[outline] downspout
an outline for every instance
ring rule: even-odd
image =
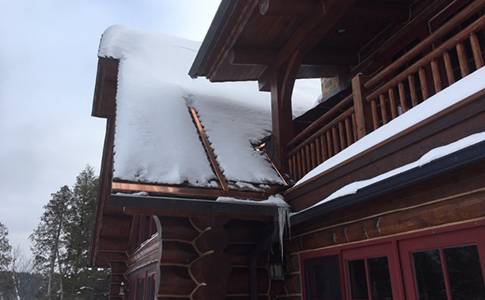
[[[263,232],[263,236],[257,243],[255,247],[250,256],[250,263],[249,267],[250,269],[250,300],[258,300],[258,288],[257,267],[257,263],[260,255],[270,248],[274,240],[274,224],[269,224],[271,225],[266,226]]]

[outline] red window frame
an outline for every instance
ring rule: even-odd
[[[414,273],[415,275],[412,253],[437,249],[440,250],[441,262],[445,265],[443,254],[443,249],[446,248],[473,245],[477,246],[481,269],[484,276],[485,268],[485,226],[467,229],[462,229],[451,232],[437,233],[431,233],[425,236],[417,237],[404,240],[399,243],[399,247],[401,258],[401,266],[407,299],[418,299]],[[449,278],[447,272],[443,272],[446,290],[448,299],[451,299]]]
[[[347,261],[353,259],[369,258],[379,256],[388,256],[389,269],[393,294],[393,299],[405,299],[417,300],[416,287],[411,256],[413,252],[457,246],[476,245],[478,249],[479,256],[482,273],[485,277],[485,220],[483,220],[468,222],[461,224],[451,225],[388,237],[346,245],[331,247],[325,249],[309,251],[299,254],[301,270],[301,283],[303,300],[307,298],[305,283],[305,261],[312,258],[316,258],[324,256],[335,255],[339,256],[340,265],[342,300],[351,299],[348,281],[348,273]]]

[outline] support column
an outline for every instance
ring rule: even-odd
[[[297,72],[301,64],[301,57],[298,51],[296,51],[287,63],[282,65],[272,76],[271,81],[271,98],[272,120],[273,152],[273,158],[276,165],[281,171],[286,172],[287,170],[287,146],[294,135],[294,131],[292,119],[292,106],[291,99]]]
[[[357,132],[357,139],[361,139],[363,137],[372,130],[372,122],[370,108],[366,102],[364,88],[365,77],[362,73],[358,73],[352,80],[352,93],[356,120]]]

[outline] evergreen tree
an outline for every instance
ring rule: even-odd
[[[68,186],[62,186],[59,191],[53,194],[51,199],[44,208],[44,212],[38,226],[30,237],[32,242],[32,251],[34,255],[34,267],[47,278],[46,297],[49,299],[58,298],[55,294],[58,294],[60,299],[63,299],[63,285],[64,267],[59,258],[63,254],[64,240],[63,242],[64,226],[66,225],[67,209],[68,205],[72,200],[73,195]],[[57,288],[54,294],[54,280],[57,281]],[[58,272],[56,275],[56,267]]]
[[[88,268],[88,255],[94,227],[95,217],[96,198],[98,187],[98,180],[92,167],[88,166],[76,177],[76,182],[73,188],[73,196],[70,202],[65,230],[65,241],[66,251],[64,256],[62,257],[63,263],[66,267],[66,295],[70,295],[71,299],[90,299],[93,293],[99,293],[99,281],[105,281],[107,275],[106,271],[102,271],[95,268]]]
[[[12,248],[10,245],[8,238],[8,230],[6,226],[0,223],[0,299],[14,299],[14,288],[13,284],[12,275],[9,271],[10,266],[12,261]]]
[[[9,243],[8,236],[8,230],[6,226],[4,224],[0,223],[0,271],[5,271],[8,269],[11,262],[11,251],[12,249]]]

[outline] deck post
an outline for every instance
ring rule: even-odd
[[[292,116],[292,108],[291,99],[297,72],[301,63],[301,58],[297,50],[292,56],[288,62],[280,67],[277,71],[272,74],[271,79],[271,101],[272,123],[273,158],[276,165],[283,173],[287,173],[287,146],[294,135],[294,132]]]
[[[361,72],[353,77],[351,84],[352,84],[352,94],[353,98],[354,108],[357,130],[357,139],[360,139],[370,132],[372,127],[372,119],[369,105],[366,103],[364,87],[365,77]]]

